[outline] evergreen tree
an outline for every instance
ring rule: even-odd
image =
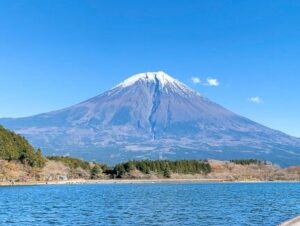
[[[115,171],[118,178],[121,178],[126,172],[125,168],[123,164],[119,164],[115,166]]]
[[[169,168],[170,167],[166,167],[164,170],[163,175],[164,177],[169,178],[171,177],[171,172]]]
[[[91,172],[91,179],[97,179],[101,178],[103,172],[101,168],[98,164],[96,164],[92,167]]]
[[[35,166],[41,168],[45,166],[46,160],[43,155],[41,149],[38,149],[36,153],[36,160],[34,164]]]

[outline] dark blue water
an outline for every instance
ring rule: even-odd
[[[40,186],[0,187],[0,225],[110,225],[206,225],[275,225],[300,213],[300,184],[292,183],[272,183],[236,184],[232,183],[204,184],[134,184],[122,185],[118,184],[106,185],[56,185]]]

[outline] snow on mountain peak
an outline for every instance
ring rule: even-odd
[[[170,90],[170,89],[174,91],[180,91],[181,93],[190,94],[191,92],[196,93],[196,92],[192,90],[184,84],[162,71],[157,71],[159,72],[148,72],[136,74],[130,77],[115,87],[121,87],[123,88],[128,87],[133,85],[138,81],[155,83],[159,83],[159,85],[161,89],[165,89],[166,87],[166,91]],[[201,95],[198,92],[197,95]]]
[[[132,85],[138,81],[153,82],[154,82],[158,81],[161,85],[163,88],[166,84],[171,83],[173,83],[172,84],[177,82],[176,79],[173,78],[167,74],[161,71],[157,71],[159,72],[148,72],[136,74],[130,77],[118,85],[118,86],[127,87]]]

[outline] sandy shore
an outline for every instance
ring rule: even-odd
[[[21,182],[0,182],[0,186],[24,186],[29,185],[27,186],[34,185],[58,185],[71,184],[69,185],[76,184],[142,184],[149,183],[147,184],[158,183],[190,183],[211,182],[223,182],[222,180],[210,179],[113,179],[93,180],[75,179],[73,180],[56,181],[40,182],[25,182],[27,183]]]
[[[88,184],[144,184],[167,183],[295,183],[300,181],[256,181],[258,180],[252,181],[228,181],[220,179],[192,179],[188,178],[190,179],[113,179],[91,180],[80,179],[68,180],[57,181],[39,182],[0,182],[0,186],[22,186],[45,185],[63,185]]]
[[[300,216],[299,216],[297,217],[296,217],[285,222],[280,225],[281,226],[300,226]]]

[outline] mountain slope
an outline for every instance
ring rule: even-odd
[[[14,133],[0,126],[0,158],[1,160],[5,160],[12,161],[12,160],[19,161],[26,165],[28,165],[34,167],[43,167],[45,163],[45,159],[42,155],[40,150],[36,151],[34,149],[28,142],[28,141],[21,136]]]
[[[140,73],[131,77],[105,93],[71,107],[61,110],[31,117],[16,119],[0,119],[0,123],[24,135],[36,146],[42,147],[49,154],[70,154],[91,159],[95,159],[111,163],[122,161],[132,158],[170,158],[174,159],[211,158],[231,159],[236,158],[256,158],[269,160],[284,165],[300,163],[300,143],[299,139],[268,128],[243,117],[237,115],[202,96],[163,72]]]

